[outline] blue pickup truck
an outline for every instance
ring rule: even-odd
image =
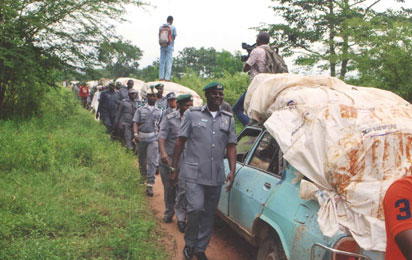
[[[338,234],[332,237],[323,236],[317,222],[317,212],[319,208],[317,201],[311,200],[302,200],[299,195],[300,181],[296,175],[296,170],[288,162],[283,159],[282,153],[275,139],[264,129],[257,127],[247,127],[238,135],[236,174],[232,188],[229,192],[222,190],[218,208],[218,215],[250,243],[258,248],[257,260],[302,260],[306,259],[339,260],[372,259],[383,260],[385,255],[380,252],[367,251],[360,248],[353,238],[344,233]],[[227,160],[225,162],[225,173],[229,173]]]

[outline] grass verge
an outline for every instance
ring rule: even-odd
[[[93,121],[93,116],[79,106],[69,91],[58,89],[47,94],[42,103],[41,116],[27,120],[17,120],[0,121],[0,259],[164,259],[168,257],[160,242],[153,218],[146,203],[142,187],[138,185],[138,171],[135,165],[136,157],[132,154],[127,152],[116,142],[112,142],[105,133],[103,126]]]

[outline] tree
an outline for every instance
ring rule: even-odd
[[[115,36],[111,25],[113,20],[122,20],[121,16],[125,10],[127,4],[141,5],[140,0],[110,0],[106,1],[96,0],[38,0],[34,1],[20,0],[3,0],[0,8],[0,117],[9,116],[15,113],[25,116],[35,113],[44,92],[51,87],[56,86],[61,71],[69,68],[76,69],[89,67],[97,64],[96,54],[100,43]]]
[[[284,22],[270,25],[266,28],[274,38],[278,46],[284,48],[283,51],[286,56],[297,55],[295,62],[296,64],[310,67],[317,66],[323,70],[329,68],[331,76],[338,76],[345,78],[356,52],[357,44],[352,33],[354,30],[358,30],[363,23],[355,23],[352,21],[369,21],[379,13],[373,9],[384,0],[271,0],[276,4],[272,7],[276,15],[282,16]],[[392,0],[399,2],[405,2],[402,0]]]
[[[412,87],[410,83],[412,80],[412,27],[411,10],[404,10],[396,12],[389,12],[384,15],[375,18],[369,23],[365,23],[361,30],[354,32],[358,46],[358,54],[354,59],[354,65],[358,72],[356,78],[351,80],[356,84],[377,87],[392,91],[400,95],[410,102],[412,99]]]
[[[103,67],[111,74],[110,76],[114,78],[121,77],[127,77],[131,74],[137,72],[139,64],[138,62],[142,56],[142,51],[137,47],[133,45],[127,41],[117,40],[119,41],[111,42],[107,41],[102,43],[99,48],[98,57],[99,62],[101,62]]]
[[[206,48],[202,47],[198,49],[192,47],[188,47],[179,52],[174,62],[174,66],[173,70],[176,76],[177,75],[191,71],[196,73],[199,76],[203,78],[217,77],[221,77],[226,72],[232,74],[238,72],[242,70],[242,63],[240,60],[240,55],[238,54],[234,55],[227,51],[217,51],[213,48]]]

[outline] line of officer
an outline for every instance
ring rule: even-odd
[[[138,99],[138,91],[132,88],[128,89],[128,98],[121,101],[116,115],[116,120],[115,120],[117,128],[118,128],[122,138],[123,143],[127,149],[132,150],[134,146],[132,142],[133,136],[132,132],[133,124],[133,118],[138,107],[140,107],[141,103]]]
[[[229,181],[229,190],[231,186],[234,176],[236,156],[236,144],[237,140],[235,132],[234,120],[232,114],[220,108],[223,100],[223,86],[217,82],[213,82],[204,87],[205,94],[207,101],[207,105],[200,107],[193,107],[186,111],[180,129],[173,156],[173,161],[172,165],[175,169],[179,164],[180,157],[183,151],[179,171],[172,172],[172,180],[176,175],[184,184],[186,194],[188,219],[185,234],[185,246],[183,253],[186,259],[191,259],[195,254],[198,260],[203,260],[207,259],[205,252],[211,237],[213,226],[215,212],[219,199],[222,186],[225,180],[223,159],[226,151],[229,162],[230,172],[226,180]]]
[[[153,196],[153,186],[155,182],[155,173],[158,166],[159,151],[158,148],[158,137],[159,123],[161,118],[162,112],[155,104],[157,97],[157,89],[152,86],[146,89],[146,97],[147,103],[143,106],[138,108],[135,113],[133,119],[133,124],[134,140],[138,145],[138,155],[140,171],[143,178],[145,178],[147,183],[146,192],[147,196]]]
[[[159,141],[159,148],[161,161],[160,162],[160,173],[164,189],[164,197],[165,209],[163,221],[166,223],[171,223],[176,208],[176,213],[177,223],[179,231],[183,233],[185,228],[186,220],[184,189],[181,184],[176,187],[174,180],[170,179],[172,159],[173,153],[184,112],[193,105],[193,97],[189,94],[180,95],[173,100],[173,95],[170,95],[168,100],[170,109],[173,106],[172,101],[177,102],[178,110],[169,113],[164,116],[160,124]],[[176,199],[176,192],[178,196]]]

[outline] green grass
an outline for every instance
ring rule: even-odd
[[[81,108],[67,90],[59,89],[48,94],[43,102],[39,117],[28,120],[17,120],[0,121],[0,259],[164,259],[168,257],[159,239],[160,235],[146,202],[142,187],[138,183],[139,177],[135,156],[123,149],[119,143],[111,141],[104,131],[104,127],[96,122],[91,114]]]

